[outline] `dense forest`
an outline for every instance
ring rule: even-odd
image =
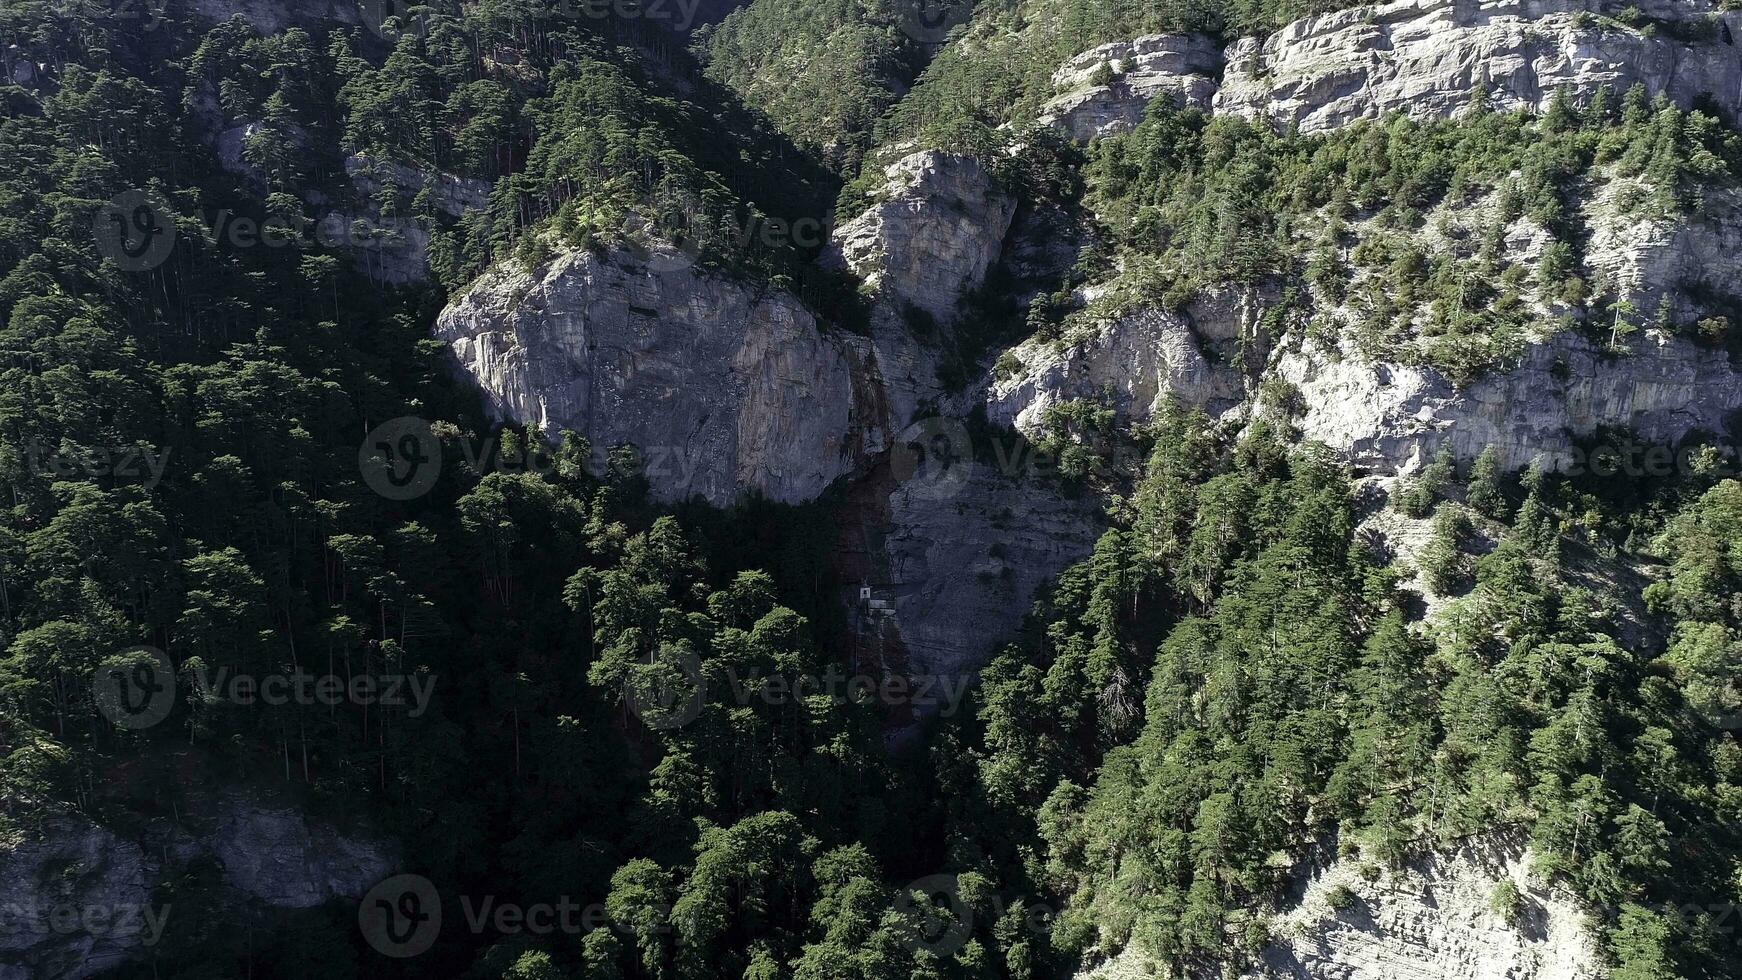
[[[490,0],[381,33],[329,23],[262,34],[240,17],[210,25],[190,9],[13,1],[0,14],[0,482],[0,837],[39,833],[64,811],[122,824],[177,814],[186,780],[268,786],[315,814],[361,816],[397,842],[457,921],[459,895],[598,906],[598,927],[543,936],[448,929],[418,958],[383,958],[343,903],[277,912],[226,908],[217,868],[166,884],[168,933],[113,977],[883,980],[1062,977],[1129,944],[1179,972],[1249,963],[1296,863],[1341,853],[1380,869],[1483,832],[1512,835],[1587,906],[1616,980],[1734,976],[1741,967],[1733,922],[1675,910],[1732,907],[1742,886],[1742,691],[1742,485],[1694,441],[1675,475],[1608,480],[1445,460],[1389,491],[1298,434],[1287,398],[1269,399],[1241,425],[1175,405],[1133,431],[1071,435],[1071,405],[1056,413],[1072,492],[1104,496],[1110,529],[1036,601],[1021,638],[991,653],[960,707],[893,741],[902,706],[801,683],[864,668],[843,651],[831,497],[809,505],[655,506],[633,451],[491,423],[427,329],[447,297],[492,264],[620,245],[638,217],[690,242],[705,269],[798,294],[831,329],[855,321],[857,284],[812,262],[820,243],[735,235],[754,224],[827,218],[879,144],[921,137],[982,149],[1007,143],[1061,60],[1100,41],[1166,28],[1256,34],[1338,2],[982,3],[946,45],[908,30],[910,11],[831,0],[759,0],[686,44],[633,19],[560,17],[537,1]],[[1048,187],[1112,216],[1095,247],[1128,289],[1175,307],[1203,286],[1281,273],[1340,281],[1339,223],[1360,212],[1397,232],[1348,260],[1397,274],[1366,297],[1372,347],[1423,345],[1421,360],[1478,375],[1519,344],[1518,275],[1573,304],[1612,312],[1601,285],[1571,281],[1581,239],[1570,189],[1600,168],[1641,180],[1640,209],[1695,209],[1703,186],[1737,178],[1739,138],[1712,117],[1620,92],[1607,104],[1434,124],[1393,121],[1311,138],[1160,107],[1134,132],[1076,151],[1016,155],[1018,166],[1071,168]],[[1490,194],[1556,232],[1564,249],[1515,274],[1489,249],[1461,259],[1410,254],[1406,232],[1427,208]],[[305,672],[405,676],[433,694],[415,705],[236,704],[196,683],[216,672],[260,676]],[[89,679],[139,666],[142,647],[164,652],[183,693],[150,728],[118,728]],[[383,492],[371,436],[412,418],[435,476],[415,493]],[[1415,557],[1387,553],[1361,527],[1382,509],[1433,523],[1431,544]],[[480,182],[484,203],[456,215],[395,168]],[[138,204],[171,245],[148,262],[104,233]],[[1063,288],[1011,329],[1060,336],[1086,316]],[[408,229],[426,243],[430,280],[403,282],[384,270]],[[363,225],[364,257],[308,231],[334,213]],[[354,202],[347,157],[381,163],[374,196]],[[1737,343],[1726,322],[1672,324],[1714,347]],[[234,131],[245,168],[221,166],[218,134]],[[1616,569],[1649,569],[1643,596],[1628,595]]]

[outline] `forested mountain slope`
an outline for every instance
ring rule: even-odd
[[[15,977],[946,978],[1125,976],[1700,978],[1736,975],[1742,821],[1742,493],[1736,453],[1741,82],[1730,54],[1742,15],[1713,3],[1405,0],[1373,7],[1337,2],[983,3],[963,9],[757,0],[691,39],[644,9],[502,1],[440,9],[269,2],[88,8],[32,0],[0,9],[0,476],[9,492],[0,531],[0,976]]]

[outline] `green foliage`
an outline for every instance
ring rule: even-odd
[[[1465,583],[1470,571],[1470,563],[1463,552],[1463,547],[1473,530],[1469,519],[1462,509],[1453,503],[1441,507],[1435,515],[1430,539],[1420,552],[1418,560],[1428,586],[1434,594],[1444,596],[1453,594]]]
[[[703,33],[698,43],[706,52],[708,77],[737,92],[747,104],[760,108],[799,146],[819,155],[831,168],[854,175],[869,147],[874,125],[914,77],[917,51],[899,26],[901,12],[883,4],[867,4],[854,0],[766,0],[741,6],[717,26]]]
[[[1412,518],[1425,518],[1433,512],[1436,503],[1457,474],[1450,446],[1442,447],[1420,477],[1408,485],[1398,498],[1398,508]]]
[[[1530,299],[1569,304],[1613,345],[1637,328],[1640,317],[1625,297],[1609,296],[1588,310],[1590,288],[1578,272],[1584,238],[1581,193],[1595,173],[1638,179],[1644,212],[1681,211],[1698,203],[1701,188],[1736,177],[1742,142],[1713,117],[1660,103],[1615,121],[1597,104],[1581,112],[1559,98],[1541,120],[1522,113],[1481,113],[1465,119],[1416,122],[1401,115],[1308,137],[1156,102],[1144,122],[1130,133],[1096,142],[1085,175],[1092,210],[1109,218],[1127,266],[1156,279],[1149,291],[1188,299],[1203,289],[1304,277],[1326,299],[1352,312],[1355,345],[1370,356],[1436,366],[1460,386],[1521,356],[1540,318]],[[1485,195],[1499,201],[1502,220],[1477,231],[1481,239],[1430,252],[1420,247],[1422,215],[1439,207],[1448,219]],[[1543,256],[1534,285],[1522,267],[1502,267],[1503,225],[1524,215],[1556,237]],[[1447,232],[1456,240],[1470,231],[1454,226]]]
[[[1494,915],[1509,926],[1516,926],[1524,909],[1524,898],[1512,879],[1502,879],[1493,888],[1489,897],[1490,910]]]
[[[1509,515],[1509,505],[1504,486],[1504,475],[1501,471],[1498,453],[1494,446],[1487,446],[1475,459],[1469,477],[1465,497],[1469,505],[1480,514],[1496,520],[1505,520]]]

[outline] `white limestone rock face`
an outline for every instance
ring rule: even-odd
[[[1586,314],[1598,320],[1595,330],[1573,325],[1574,309],[1543,295],[1540,281],[1524,287],[1530,325],[1519,354],[1461,388],[1427,362],[1416,338],[1358,348],[1363,309],[1342,305],[1308,283],[1305,309],[1291,314],[1281,340],[1273,344],[1260,322],[1282,294],[1274,289],[1212,289],[1178,316],[1123,300],[1124,310],[1089,330],[1074,327],[1064,344],[1025,343],[1007,354],[987,393],[988,416],[1034,434],[1045,409],[1066,399],[1090,398],[1114,407],[1131,424],[1148,420],[1169,395],[1223,418],[1246,410],[1236,403],[1270,378],[1289,383],[1299,394],[1301,435],[1347,453],[1354,464],[1374,474],[1412,475],[1445,446],[1466,462],[1492,444],[1506,466],[1569,463],[1576,438],[1606,427],[1631,428],[1645,440],[1673,444],[1697,429],[1721,435],[1742,405],[1742,374],[1723,349],[1691,340],[1692,324],[1725,311],[1711,297],[1734,296],[1742,277],[1742,192],[1712,188],[1692,214],[1672,214],[1626,201],[1644,194],[1638,179],[1599,174],[1577,208],[1589,235],[1578,275],[1604,293],[1616,290],[1636,307],[1635,324],[1653,323],[1661,303],[1675,333],[1645,327],[1615,349],[1588,338],[1608,326],[1601,305]],[[1412,238],[1431,255],[1458,254],[1496,214],[1493,200],[1435,208]],[[1501,265],[1534,271],[1551,236],[1526,218],[1504,228]],[[1385,269],[1356,268],[1349,296],[1376,282],[1383,289]],[[1358,240],[1387,231],[1357,219],[1347,229]],[[1118,297],[1118,281],[1096,295]]]
[[[1163,96],[1177,106],[1209,109],[1219,86],[1225,54],[1211,38],[1197,34],[1158,34],[1102,45],[1074,57],[1058,69],[1051,80],[1059,93],[1042,108],[1041,121],[1057,128],[1073,139],[1084,143],[1093,138],[1127,132],[1141,121],[1150,103]],[[1094,84],[1104,65],[1115,76],[1109,84]]]
[[[915,419],[921,405],[940,401],[946,395],[939,382],[935,339],[918,334],[951,329],[962,293],[981,285],[1002,252],[1018,203],[1000,188],[986,168],[974,158],[924,150],[903,156],[884,168],[885,183],[876,196],[879,202],[834,230],[823,263],[848,270],[863,280],[871,301],[871,339],[889,419],[897,428]]]
[[[1521,467],[1538,459],[1559,465],[1569,460],[1574,434],[1589,434],[1601,426],[1633,427],[1647,441],[1673,443],[1694,429],[1723,432],[1728,416],[1742,406],[1742,381],[1723,353],[1704,349],[1686,340],[1646,332],[1633,344],[1631,355],[1608,358],[1586,339],[1563,333],[1531,347],[1518,369],[1482,379],[1461,392],[1433,369],[1370,362],[1356,356],[1328,357],[1312,349],[1283,356],[1276,373],[1298,386],[1308,410],[1301,421],[1303,436],[1346,451],[1355,464],[1376,472],[1413,474],[1425,466],[1442,445],[1449,445],[1458,458],[1468,460],[1492,445],[1506,467]]]
[[[1710,19],[1709,37],[1685,41],[1658,27],[1632,28],[1593,13],[1627,6],[1580,0],[1398,0],[1301,19],[1263,39],[1245,38],[1227,48],[1225,73],[1214,101],[1215,110],[1315,133],[1399,110],[1419,118],[1442,118],[1464,110],[1476,86],[1487,84],[1491,107],[1543,109],[1564,85],[1581,104],[1607,84],[1617,97],[1636,82],[1685,106],[1707,94],[1733,122],[1742,108],[1742,55],[1732,42],[1742,36],[1742,12],[1716,12],[1709,1],[1637,3],[1644,15],[1690,25]]]
[[[434,335],[450,344],[461,368],[479,384],[493,413],[552,434],[568,428],[590,440],[597,454],[624,443],[640,449],[655,497],[669,502],[698,495],[715,504],[727,505],[751,488],[781,503],[807,502],[860,462],[870,433],[883,425],[870,350],[862,339],[819,329],[810,313],[791,296],[706,274],[673,253],[644,260],[619,251],[606,254],[566,252],[529,273],[511,262],[490,271],[439,315]]]
[[[1169,396],[1216,412],[1233,406],[1244,394],[1237,372],[1218,370],[1204,354],[1203,342],[1183,316],[1156,309],[1138,309],[1077,339],[1057,343],[1030,340],[1008,353],[1020,366],[1014,374],[995,378],[987,395],[988,419],[1038,436],[1046,411],[1061,402],[1085,398],[1108,402],[1127,418],[1153,417]]]
[[[885,301],[922,310],[941,324],[954,320],[957,300],[963,291],[979,284],[997,257],[1016,208],[1016,202],[999,188],[988,171],[974,158],[930,151],[906,155],[885,167],[886,185],[877,204],[835,230],[831,249],[834,260],[848,267]]]
[[[1594,980],[1605,975],[1596,939],[1576,899],[1559,887],[1546,887],[1530,880],[1528,852],[1486,837],[1447,854],[1428,855],[1409,862],[1399,871],[1384,871],[1372,882],[1362,875],[1359,860],[1341,859],[1311,876],[1298,900],[1271,921],[1272,941],[1241,980]],[[1131,949],[1080,975],[1080,980],[1135,980],[1156,975],[1139,950]],[[1492,910],[1491,898],[1501,881],[1512,881],[1522,899],[1518,918],[1511,925]],[[1339,911],[1327,899],[1341,887],[1352,893],[1355,901]]]
[[[1382,362],[1308,340],[1278,355],[1270,369],[1299,388],[1306,406],[1302,435],[1348,451],[1353,461],[1381,473],[1415,473],[1445,444],[1466,461],[1493,444],[1506,466],[1566,462],[1575,437],[1608,426],[1633,428],[1645,440],[1672,444],[1694,430],[1723,433],[1732,414],[1742,407],[1742,376],[1725,352],[1648,328],[1632,338],[1617,356],[1569,328],[1537,338],[1513,369],[1490,373],[1461,391],[1433,368]],[[1590,281],[1613,283],[1648,319],[1662,302],[1679,324],[1710,314],[1699,294],[1732,295],[1742,279],[1742,194],[1714,190],[1694,216],[1646,218],[1616,201],[1637,186],[1628,180],[1603,180],[1582,210],[1591,233],[1582,272]],[[1521,229],[1508,243],[1507,264],[1530,265],[1541,242]]]
[[[1249,978],[1336,978],[1340,980],[1584,980],[1604,975],[1597,943],[1579,903],[1563,889],[1541,887],[1529,879],[1529,853],[1487,844],[1419,858],[1397,874],[1385,874],[1368,883],[1355,860],[1339,860],[1309,882],[1303,899],[1272,925],[1274,940]],[[1500,881],[1511,881],[1524,899],[1517,923],[1511,926],[1493,911],[1491,898]],[[1354,904],[1340,911],[1332,908],[1327,899],[1337,888],[1346,888],[1356,896]]]

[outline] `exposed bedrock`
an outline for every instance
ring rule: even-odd
[[[806,502],[858,466],[884,426],[870,344],[842,331],[821,329],[803,305],[790,296],[699,271],[681,260],[650,263],[626,252],[572,251],[529,271],[508,262],[489,272],[440,314],[434,334],[450,344],[461,368],[478,383],[495,415],[554,434],[567,428],[589,439],[597,452],[628,444],[641,451],[654,495],[667,502],[697,496],[725,506],[752,489],[780,502]]]
[[[1271,940],[1241,980],[1592,980],[1605,974],[1597,942],[1581,904],[1562,888],[1545,886],[1530,877],[1530,853],[1496,834],[1468,842],[1447,853],[1421,856],[1372,880],[1363,875],[1359,858],[1341,858],[1322,868],[1303,869],[1294,898],[1271,921]],[[1081,980],[1135,980],[1152,976],[1141,953],[1134,948],[1081,975]],[[1501,882],[1510,882],[1520,896],[1511,922],[1495,911],[1493,897]]]
[[[197,914],[164,897],[158,887],[205,867],[217,868],[228,903],[277,910],[311,908],[335,899],[356,899],[394,868],[398,849],[388,841],[345,831],[290,806],[235,792],[185,802],[176,820],[150,817],[129,831],[112,830],[73,810],[47,814],[41,826],[20,830],[0,844],[0,896],[4,896],[6,928],[0,931],[0,979],[19,980],[54,977],[78,980],[107,971],[145,953],[180,916]]]
[[[1463,111],[1480,88],[1494,109],[1544,109],[1563,87],[1580,104],[1606,86],[1618,97],[1636,83],[1685,107],[1705,100],[1733,123],[1742,112],[1742,11],[1721,11],[1705,0],[1625,3],[1582,0],[1395,0],[1296,20],[1266,38],[1243,38],[1212,54],[1209,39],[1194,35],[1152,35],[1098,47],[1073,57],[1053,77],[1059,93],[1044,109],[1042,117],[1079,141],[1120,132],[1140,121],[1149,103],[1158,98],[1313,133],[1400,111],[1419,118],[1443,118]]]
[[[1051,80],[1058,94],[1043,107],[1041,119],[1079,141],[1125,132],[1141,121],[1150,101],[1167,97],[1175,106],[1210,109],[1222,75],[1224,50],[1207,36],[1191,34],[1159,34],[1099,46],[1074,57],[1055,72]]]

